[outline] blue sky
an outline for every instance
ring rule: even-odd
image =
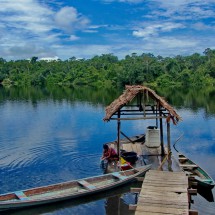
[[[120,58],[124,58],[128,54],[135,53],[139,54],[146,53],[151,53],[164,56],[187,55],[197,52],[201,54],[207,48],[215,49],[215,0],[0,0],[0,56],[7,60],[26,59],[35,56],[42,58],[59,58],[63,60],[74,56],[77,58],[90,58],[96,55],[112,53]]]

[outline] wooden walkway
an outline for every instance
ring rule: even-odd
[[[188,215],[189,213],[188,185],[188,177],[182,172],[171,172],[163,171],[151,170],[147,172],[142,186],[137,205],[135,215],[171,215]]]

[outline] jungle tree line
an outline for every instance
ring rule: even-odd
[[[13,85],[20,86],[33,86],[56,85],[69,86],[84,85],[101,87],[122,86],[126,84],[150,84],[156,86],[182,86],[186,87],[195,86],[201,87],[208,86],[214,86],[215,82],[215,50],[207,48],[202,54],[197,53],[187,56],[178,55],[174,57],[169,57],[155,56],[150,53],[144,53],[140,55],[133,53],[120,60],[112,54],[103,54],[100,56],[95,56],[90,59],[76,59],[76,57],[72,57],[67,60],[60,60],[50,61],[38,60],[38,57],[33,57],[29,60],[6,61],[4,58],[0,58],[0,83],[5,86]]]

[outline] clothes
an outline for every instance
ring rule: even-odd
[[[104,150],[103,153],[103,157],[101,158],[104,158],[108,160],[114,160],[118,158],[118,156],[115,150],[116,149],[114,149],[110,147],[109,148],[108,150]]]
[[[108,158],[107,156],[108,160],[113,160],[118,159],[118,156],[115,150],[116,149],[111,148],[110,147],[108,151],[109,155]]]
[[[116,149],[110,148],[109,149],[110,157],[115,157],[117,154],[115,150]]]

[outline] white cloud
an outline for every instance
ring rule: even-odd
[[[180,23],[174,23],[169,22],[165,23],[155,24],[148,23],[148,26],[144,28],[140,28],[136,30],[133,31],[133,36],[147,38],[152,36],[156,36],[161,32],[167,32],[171,31],[175,29],[184,28],[185,26]]]
[[[80,38],[74,35],[70,35],[69,41],[70,40],[71,41],[75,41],[80,39]]]
[[[15,1],[7,0],[1,0],[1,4],[0,11],[9,13],[12,12],[16,12],[22,14],[27,14],[31,16],[35,16],[44,15],[44,14],[49,15],[53,13],[47,6],[43,5],[41,5],[38,1],[32,0],[19,0]],[[34,12],[33,14],[31,13]]]
[[[200,17],[202,18],[213,17],[215,16],[215,12],[208,6],[214,6],[215,0],[152,0],[148,1],[144,0],[102,0],[105,2],[116,2],[127,3],[143,5],[143,3],[145,3],[151,8],[155,10],[148,12],[152,14],[145,15],[145,17],[148,17],[155,18],[154,15],[160,16],[169,17],[172,19],[180,20],[189,19],[196,19]]]
[[[100,55],[104,54],[113,53],[120,58],[124,58],[127,55],[133,53],[141,54],[144,53],[152,53],[156,55],[168,56],[172,55],[172,53],[184,55],[187,54],[193,54],[193,50],[196,50],[196,47],[199,47],[199,52],[203,52],[204,48],[204,42],[198,39],[194,38],[187,38],[182,36],[174,37],[169,37],[171,36],[166,37],[148,38],[147,40],[143,40],[123,39],[122,37],[120,41],[115,41],[115,38],[109,36],[109,39],[115,42],[110,45],[101,45],[91,44],[93,45],[85,44],[79,45],[77,44],[69,46],[57,45],[53,46],[52,48],[57,50],[57,55],[63,59],[67,59],[72,56],[74,56],[77,58],[90,58],[96,55]],[[118,43],[115,46],[114,43]]]
[[[44,57],[47,56],[56,56],[56,50],[51,50],[51,44],[62,43],[64,39],[68,41],[68,36],[70,41],[78,40],[80,38],[75,35],[75,31],[80,31],[87,28],[89,21],[86,17],[78,13],[76,9],[72,7],[52,8],[48,5],[43,3],[45,1],[33,0],[19,0],[15,1],[7,0],[1,0],[0,6],[0,56],[6,56],[7,59],[17,59],[28,58],[32,56]]]
[[[27,0],[23,1],[23,0],[14,1],[6,0],[2,0],[1,3],[0,12],[1,12],[0,16],[0,20],[4,25],[5,28],[9,28],[22,29],[30,31],[34,33],[39,33],[49,31],[53,28],[51,17],[53,15],[53,11],[46,6],[42,5],[41,5],[36,1],[31,0]]]
[[[89,23],[89,20],[85,17],[83,15],[79,14],[75,8],[71,7],[65,7],[63,8],[62,8],[56,13],[55,18],[56,23],[58,26],[58,27],[63,29],[64,30],[68,32],[73,32],[74,30],[81,29],[85,29]]]
[[[176,37],[162,37],[164,38],[157,39],[157,41],[161,47],[165,47],[170,49],[177,49],[177,48],[179,49],[184,48],[186,49],[195,47],[198,43],[198,41],[194,39],[189,39],[182,37],[174,38]]]
[[[115,1],[125,3],[131,3],[135,4],[140,3],[146,1],[144,0],[103,0],[106,2],[114,2]]]
[[[89,58],[96,54],[113,53],[121,58],[130,53],[134,52],[139,53],[148,52],[168,56],[172,53],[183,54],[187,54],[195,52],[202,52],[206,47],[214,48],[214,41],[213,37],[214,29],[214,22],[204,19],[208,17],[214,18],[215,14],[212,6],[215,2],[215,0],[146,0],[118,0],[119,2],[131,5],[125,6],[126,10],[131,8],[132,16],[128,16],[127,11],[123,11],[123,6],[120,16],[120,22],[116,19],[108,19],[104,16],[102,20],[95,19],[93,23],[90,19],[81,13],[81,8],[76,8],[69,6],[65,7],[66,1],[61,2],[58,0],[51,1],[37,0],[0,0],[0,56],[9,59],[16,59],[29,58],[32,56],[38,56],[38,58],[59,56],[62,59],[67,59],[72,56],[79,58]],[[94,18],[93,10],[90,9],[88,12],[91,19],[97,18],[97,14]],[[105,0],[111,3],[117,0]],[[109,11],[110,16],[112,11]]]
[[[215,30],[214,26],[204,24],[203,22],[198,22],[194,24],[191,26],[191,27],[195,29],[200,31],[209,30],[215,31]]]
[[[113,53],[113,49],[112,45],[97,45],[95,44],[91,45],[87,44],[84,44],[80,45],[75,45],[67,46],[61,45],[53,46],[53,49],[57,49],[58,51],[58,56],[61,56],[62,59],[67,59],[70,57],[74,56],[77,58],[91,58],[92,56],[105,54],[112,53]]]
[[[204,18],[210,17],[214,17],[215,13],[211,8],[210,6],[214,5],[215,1],[213,0],[204,1],[200,0],[164,0],[166,1],[160,0],[152,0],[152,2],[156,3],[157,7],[156,11],[152,12],[156,15],[158,15],[168,17],[172,19],[179,20],[186,20]],[[161,11],[157,10],[161,9]]]

